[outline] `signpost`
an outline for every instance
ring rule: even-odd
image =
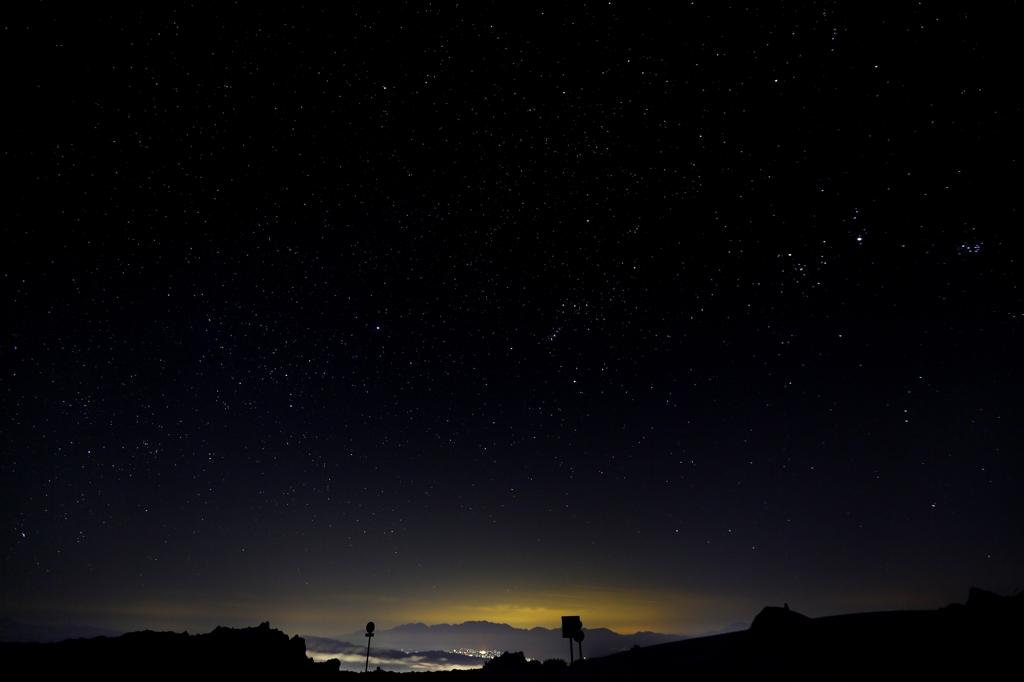
[[[366,624],[366,631],[365,635],[367,638],[367,642],[366,663],[364,668],[364,672],[368,672],[368,663],[370,652],[370,648],[371,638],[374,636],[375,624],[372,620]]]
[[[573,640],[580,644],[580,658],[582,661],[582,652],[581,643],[583,638],[581,617],[577,616],[562,616],[562,638],[569,639],[570,665],[573,663]],[[575,639],[578,635],[579,639]]]
[[[572,639],[577,643],[578,649],[578,660],[581,661],[583,660],[582,647],[582,642],[585,638],[585,634],[581,628],[573,635]]]

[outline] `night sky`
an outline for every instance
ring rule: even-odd
[[[291,632],[338,634],[366,623],[493,621],[557,628],[559,614],[581,613],[585,625],[698,634],[750,620],[762,605],[787,603],[810,615],[962,602],[971,584],[1006,593],[1023,588],[1024,298],[1020,227],[1022,97],[1017,3],[916,3],[792,3],[745,8],[724,2],[679,3],[670,11],[620,3],[372,3],[266,11],[239,6],[100,11],[41,5],[0,22],[5,68],[0,356],[0,617],[124,628],[192,629],[270,622]]]

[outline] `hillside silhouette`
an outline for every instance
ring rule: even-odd
[[[561,638],[560,630],[537,627],[527,629],[486,621],[469,621],[459,624],[437,624],[409,623],[378,632],[379,641],[394,649],[419,652],[433,650],[456,649],[523,652],[526,657],[536,659],[559,658],[567,655],[565,642]],[[627,650],[635,646],[649,646],[683,639],[683,635],[646,632],[623,634],[604,628],[587,628],[585,651],[588,656],[597,657]],[[362,632],[340,634],[336,639],[342,642],[360,642]],[[317,638],[318,645],[326,641],[321,638]],[[306,636],[307,642],[315,638]]]
[[[69,640],[53,643],[0,643],[0,659],[3,673],[47,678],[67,675],[69,679],[94,675],[102,679],[191,679],[197,677],[307,679],[330,679],[338,674],[338,661],[315,662],[306,656],[305,642],[300,638],[288,636],[265,622],[256,627],[238,629],[219,627],[206,634],[142,631],[119,636]]]
[[[933,610],[879,612],[833,616],[811,619],[787,608],[765,607],[747,630],[643,648],[581,663],[570,671],[577,678],[589,680],[636,679],[738,680],[745,679],[821,680],[826,679],[859,680],[881,677],[887,679],[994,679],[1019,668],[1019,643],[1023,633],[1024,593],[1006,598],[972,587],[967,602]]]
[[[1024,611],[1024,593],[1009,597],[971,588],[967,602],[933,610],[880,612],[809,618],[788,607],[765,607],[747,630],[649,646],[567,665],[563,659],[530,660],[521,652],[509,652],[490,660],[481,669],[424,673],[482,680],[653,680],[862,679],[870,677],[921,679],[983,679],[1017,675]],[[219,628],[205,634],[142,631],[119,636],[46,643],[0,643],[4,674],[25,676],[96,675],[108,679],[254,677],[258,679],[330,679],[362,673],[339,671],[338,660],[315,662],[307,655],[306,642],[298,636],[290,637],[264,623],[258,627],[241,629]],[[400,674],[377,671],[376,676]]]

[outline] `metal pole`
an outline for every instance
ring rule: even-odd
[[[582,640],[581,640],[577,642],[578,646],[578,660],[582,661],[583,660],[582,647]]]
[[[366,661],[364,669],[364,672],[368,672],[368,662],[370,650],[371,635],[367,633],[367,644]]]
[[[573,644],[572,638],[569,638],[570,663],[571,666],[572,664],[574,659],[573,658],[573,651],[572,642]]]

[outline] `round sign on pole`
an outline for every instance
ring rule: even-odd
[[[375,623],[371,621],[366,624],[366,631],[365,635],[367,639],[367,645],[366,658],[364,668],[364,672],[368,672],[368,668],[369,660],[371,639],[374,635]]]
[[[578,643],[583,641],[585,637],[585,634],[581,629],[573,634],[572,640]]]

